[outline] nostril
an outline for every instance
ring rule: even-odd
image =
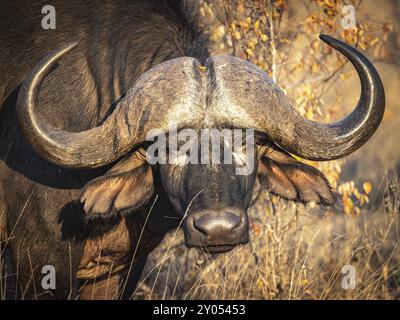
[[[236,228],[241,224],[241,217],[232,213],[228,212],[224,212],[222,213],[207,213],[202,215],[198,218],[194,220],[194,225],[196,229],[209,236],[212,235],[219,235],[227,233],[232,231]]]

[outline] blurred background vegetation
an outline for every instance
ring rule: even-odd
[[[325,173],[333,187],[343,200],[343,208],[335,210],[285,201],[263,191],[251,209],[251,243],[224,255],[214,256],[184,247],[182,231],[171,233],[151,255],[139,286],[134,294],[133,299],[361,299],[400,299],[400,251],[399,247],[400,221],[400,105],[400,32],[400,0],[385,0],[201,0],[199,8],[203,24],[211,34],[213,54],[230,54],[246,59],[266,71],[279,85],[302,114],[307,118],[328,122],[336,121],[350,112],[358,101],[360,89],[358,76],[349,61],[318,39],[319,34],[324,33],[346,41],[365,53],[372,61],[380,73],[386,90],[387,107],[383,123],[371,140],[360,150],[343,160],[312,164]],[[341,284],[344,275],[342,269],[347,264],[356,269],[356,289],[344,290]],[[357,25],[351,29],[344,29],[342,22],[346,17],[342,10],[345,5],[354,5]]]

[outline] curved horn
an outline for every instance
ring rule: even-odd
[[[92,168],[108,164],[118,159],[135,146],[145,141],[147,132],[152,129],[168,130],[169,119],[185,119],[185,105],[191,102],[198,90],[195,86],[194,80],[190,80],[192,75],[194,59],[188,58],[179,58],[156,66],[141,76],[118,104],[112,114],[99,126],[86,131],[78,132],[69,132],[52,127],[37,113],[38,105],[38,91],[43,81],[60,59],[76,47],[77,43],[72,43],[52,52],[36,65],[20,88],[17,103],[17,119],[23,135],[38,153],[46,159],[58,165],[70,168]],[[175,112],[175,116],[169,117]]]
[[[233,126],[253,128],[265,133],[269,138],[288,151],[302,158],[318,161],[331,160],[341,158],[357,150],[369,139],[379,126],[383,117],[385,106],[385,98],[383,86],[378,73],[366,57],[357,50],[343,42],[326,35],[319,35],[322,40],[343,54],[353,65],[357,71],[361,82],[361,95],[358,103],[353,112],[339,122],[328,124],[320,123],[303,118],[290,104],[281,89],[261,70],[249,63],[228,58],[216,59],[213,63],[220,73],[218,77],[222,84],[224,93],[229,95],[229,101],[235,105],[237,109],[241,109],[241,116],[232,117],[235,121]],[[240,79],[239,85],[236,79]]]

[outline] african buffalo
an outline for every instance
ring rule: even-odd
[[[57,12],[56,30],[43,30],[41,9],[48,1],[5,0],[0,3],[0,232],[3,253],[6,249],[11,256],[9,283],[11,298],[126,298],[130,296],[148,255],[168,231],[182,224],[187,247],[200,247],[211,253],[224,252],[248,241],[248,212],[256,180],[269,191],[286,199],[332,205],[336,198],[325,178],[319,171],[294,159],[290,153],[305,159],[322,161],[341,158],[360,148],[378,128],[384,113],[384,91],[378,73],[366,57],[350,46],[328,36],[321,36],[322,40],[343,54],[355,67],[361,79],[361,97],[354,111],[340,122],[325,124],[304,119],[291,105],[282,91],[262,70],[247,62],[233,56],[210,56],[207,37],[199,26],[192,1],[136,0],[51,1]],[[198,131],[204,128],[255,129],[253,159],[256,168],[247,175],[235,175],[236,161],[229,164],[186,164],[168,163],[149,164],[147,151],[151,144],[145,137],[153,128],[166,133],[171,122],[175,122],[179,131],[188,128]],[[46,265],[54,266],[57,273],[56,290],[42,290],[42,268]]]

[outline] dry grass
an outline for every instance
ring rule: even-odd
[[[182,232],[178,229],[170,233],[150,257],[138,287],[131,298],[136,299],[400,299],[400,293],[400,178],[394,178],[391,171],[392,178],[387,180],[381,207],[373,212],[364,212],[359,215],[348,215],[319,208],[306,207],[263,194],[251,211],[251,239],[249,244],[222,255],[210,255],[195,249],[187,249],[184,245]],[[345,265],[352,265],[356,271],[356,289],[344,290],[341,284],[345,275],[341,271]],[[2,270],[6,271],[0,281],[0,300],[5,298],[6,288],[4,280],[8,270]],[[1,268],[5,267],[3,251],[0,257]]]
[[[393,204],[399,201],[398,193],[395,198],[387,193],[386,206],[382,206],[378,211],[354,216],[308,208],[265,196],[252,210],[251,217],[252,227],[250,244],[237,248],[232,252],[217,256],[206,254],[195,249],[187,249],[183,243],[183,235],[169,235],[151,255],[141,282],[134,295],[134,299],[400,299],[400,293],[400,216]],[[356,289],[344,290],[341,284],[344,276],[341,269],[346,265],[352,265],[356,271]]]

